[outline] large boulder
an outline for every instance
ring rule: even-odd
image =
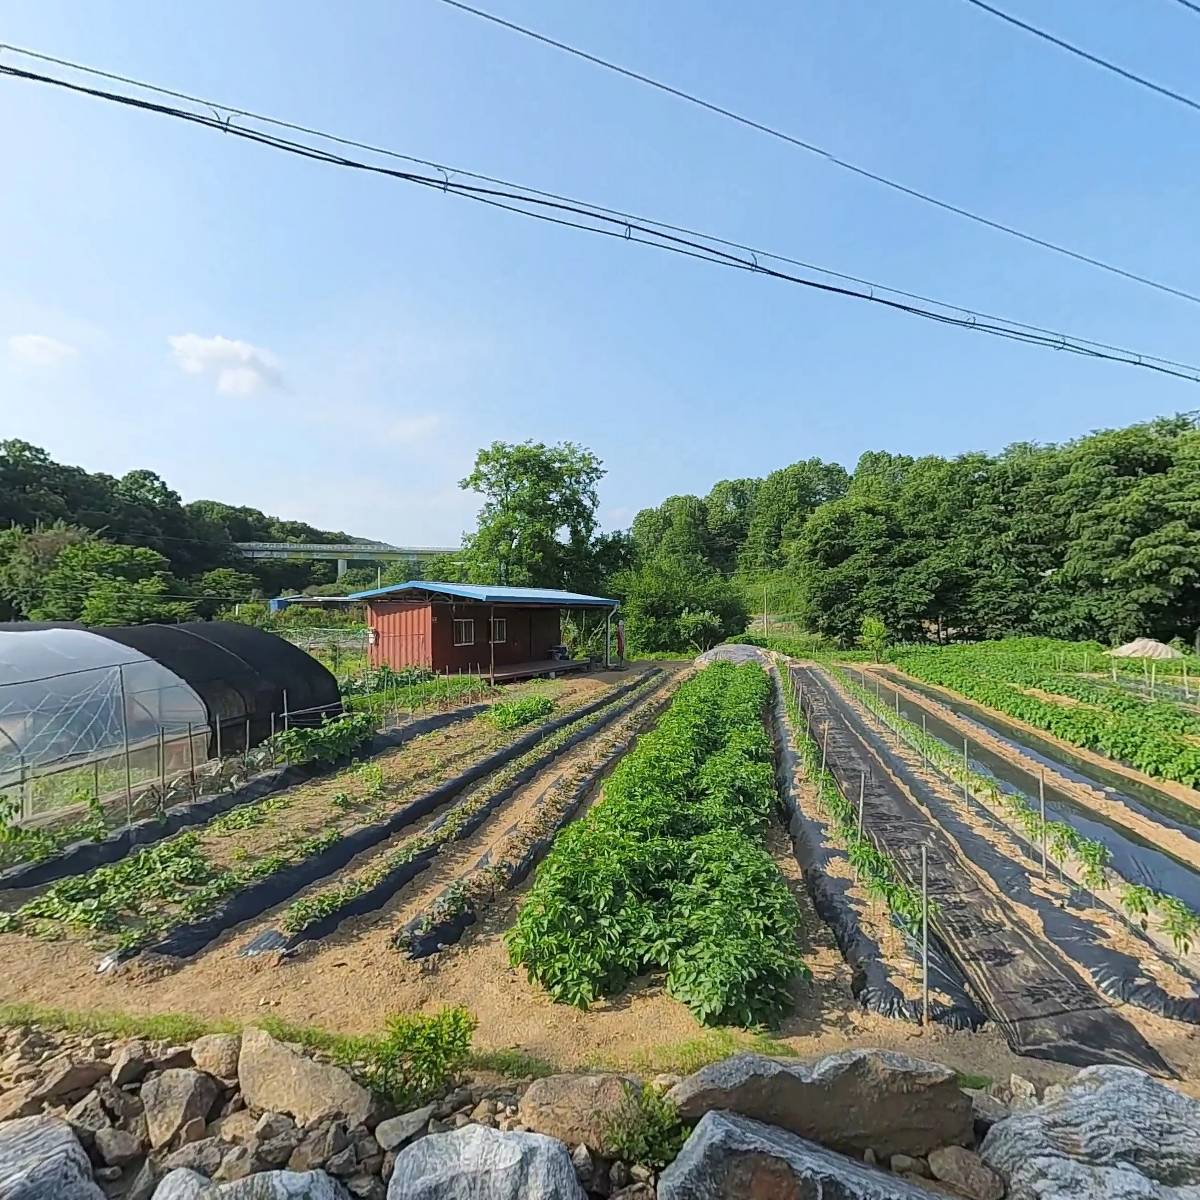
[[[1200,1195],[1200,1103],[1158,1082],[1136,1068],[1105,1065],[1082,1069],[1053,1101],[1000,1122],[990,1130],[979,1152],[986,1163],[1009,1179],[1009,1200],[1092,1200],[1193,1200]]]
[[[68,1125],[62,1120],[46,1116],[34,1116],[3,1123],[0,1127],[0,1196],[5,1200],[104,1200],[103,1193],[93,1180],[91,1166],[86,1152]]]
[[[424,1132],[429,1120],[434,1114],[436,1105],[432,1103],[380,1122],[374,1132],[380,1147],[385,1151],[395,1150],[420,1133]]]
[[[930,1193],[921,1187],[848,1158],[778,1128],[730,1113],[710,1111],[700,1121],[677,1158],[659,1176],[657,1200],[930,1200]]]
[[[343,1115],[351,1126],[366,1123],[374,1108],[372,1095],[340,1068],[317,1062],[292,1050],[261,1030],[251,1028],[243,1032],[238,1063],[238,1078],[244,1101],[253,1108],[290,1114],[300,1125],[307,1125],[326,1115]]]
[[[618,1149],[610,1144],[612,1121],[628,1103],[629,1090],[638,1086],[635,1081],[611,1073],[577,1074],[566,1073],[549,1076],[532,1082],[519,1101],[519,1121],[531,1130],[557,1139],[572,1147],[582,1144],[606,1157],[618,1157]]]
[[[537,1133],[502,1132],[483,1125],[468,1125],[454,1132],[426,1136],[397,1154],[387,1193],[388,1200],[586,1200],[565,1144]]]
[[[269,1171],[221,1184],[213,1184],[202,1175],[190,1170],[173,1170],[162,1179],[154,1193],[153,1200],[348,1200],[346,1191],[326,1173],[319,1171],[300,1173],[284,1171]]]
[[[742,1053],[705,1067],[667,1092],[686,1120],[696,1120],[712,1109],[732,1111],[787,1130],[840,1151],[860,1154],[869,1148],[882,1158],[898,1153],[921,1157],[935,1148],[951,1144],[970,1145],[974,1131],[971,1101],[956,1084],[954,1072],[943,1066],[889,1051],[869,1049],[844,1051],[809,1064]]]
[[[168,1145],[184,1128],[198,1121],[201,1127],[220,1092],[219,1085],[211,1076],[191,1068],[171,1068],[148,1079],[142,1088],[141,1093],[150,1144],[156,1149]]]

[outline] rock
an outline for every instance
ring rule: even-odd
[[[159,1171],[153,1160],[147,1159],[143,1163],[130,1185],[128,1190],[123,1200],[150,1200],[157,1186],[159,1179]]]
[[[348,1145],[348,1138],[345,1127],[341,1122],[334,1121],[319,1123],[303,1133],[301,1140],[289,1158],[287,1165],[290,1172],[309,1171],[321,1166],[327,1161],[342,1151]]]
[[[235,1080],[238,1076],[238,1061],[240,1056],[241,1038],[240,1034],[213,1034],[201,1037],[192,1044],[190,1051],[195,1067],[223,1080]]]
[[[150,1070],[151,1058],[148,1048],[144,1042],[135,1040],[126,1044],[117,1051],[110,1074],[111,1082],[119,1087],[138,1082]]]
[[[475,1102],[470,1087],[460,1087],[454,1089],[439,1101],[436,1106],[435,1112],[438,1117],[447,1117],[465,1105],[470,1105]]]
[[[133,1134],[124,1130],[109,1128],[98,1131],[95,1137],[95,1149],[100,1158],[108,1165],[123,1166],[135,1160],[144,1153],[144,1144]]]
[[[534,1081],[521,1098],[518,1111],[521,1123],[531,1130],[555,1138],[569,1145],[584,1144],[604,1156],[612,1157],[617,1152],[610,1139],[611,1121],[627,1106],[630,1089],[638,1087],[637,1082],[620,1075],[605,1073],[579,1074],[555,1074]]]
[[[252,1114],[246,1108],[220,1118],[209,1126],[207,1132],[233,1144],[240,1145],[248,1143],[256,1134],[257,1124]]]
[[[346,1181],[346,1187],[351,1194],[363,1200],[385,1200],[386,1194],[386,1187],[379,1178],[367,1173],[362,1173],[354,1176]]]
[[[902,1154],[893,1154],[890,1160],[890,1169],[894,1174],[913,1175],[928,1178],[930,1173],[928,1164],[924,1159]]]
[[[104,1200],[103,1193],[93,1181],[91,1165],[82,1146],[65,1121],[47,1116],[32,1116],[0,1124],[0,1196],[5,1200]]]
[[[395,1150],[423,1130],[434,1112],[435,1105],[431,1104],[381,1122],[375,1127],[375,1137],[384,1151]]]
[[[298,1130],[293,1130],[264,1141],[253,1139],[247,1147],[251,1152],[258,1165],[256,1169],[281,1168],[288,1164],[303,1136]]]
[[[1066,1085],[1062,1084],[1052,1084],[1045,1087],[1042,1097],[1042,1104],[1049,1104],[1062,1098],[1066,1092]]]
[[[657,1091],[664,1094],[683,1081],[683,1077],[679,1075],[670,1073],[662,1073],[653,1077],[650,1082],[652,1087]]]
[[[365,1124],[375,1107],[370,1093],[340,1068],[316,1062],[291,1050],[260,1029],[246,1029],[242,1037],[238,1068],[238,1079],[244,1099],[251,1107],[291,1114],[300,1124],[309,1125],[322,1115],[334,1113],[344,1116],[352,1124]]]
[[[628,1166],[622,1161],[618,1160],[612,1163],[609,1172],[609,1185],[611,1190],[617,1190],[623,1188],[631,1182],[631,1177]]]
[[[894,1052],[870,1049],[845,1051],[807,1064],[742,1053],[700,1069],[667,1093],[686,1120],[696,1120],[711,1109],[729,1110],[771,1124],[840,1151],[860,1154],[869,1148],[884,1158],[899,1152],[919,1156],[939,1146],[971,1143],[973,1131],[970,1100],[959,1088],[950,1069]]]
[[[211,1178],[217,1171],[231,1147],[217,1138],[210,1137],[184,1145],[170,1153],[163,1161],[163,1165],[166,1170],[187,1169]]]
[[[1005,1192],[1004,1181],[973,1152],[958,1146],[952,1146],[932,1151],[928,1157],[929,1170],[934,1178],[948,1184],[969,1200],[1002,1200]]]
[[[571,1160],[577,1177],[584,1186],[589,1186],[595,1169],[595,1165],[590,1150],[586,1145],[581,1143],[575,1147],[571,1154]]]
[[[357,1157],[353,1147],[348,1145],[332,1157],[328,1159],[325,1165],[325,1170],[333,1176],[347,1177],[355,1173],[357,1169]]]
[[[611,1194],[610,1200],[656,1200],[656,1191],[652,1184],[642,1182],[635,1182],[629,1186]]]
[[[1078,1072],[1059,1099],[995,1125],[979,1150],[984,1162],[1008,1179],[1010,1200],[1049,1200],[1053,1198],[1123,1200],[1184,1200],[1200,1192],[1200,1103],[1156,1081],[1138,1069],[1119,1066],[1093,1066]]]
[[[971,1099],[974,1129],[977,1141],[981,1141],[991,1127],[1000,1121],[1007,1119],[1011,1114],[1009,1107],[987,1091],[973,1089],[963,1089]]]
[[[122,1172],[122,1168],[118,1166],[105,1166],[94,1169],[94,1178],[104,1182],[112,1182],[120,1178]]]
[[[261,1141],[268,1141],[279,1136],[297,1133],[296,1122],[290,1117],[282,1113],[264,1112],[255,1124],[253,1130],[255,1137]]]
[[[403,1149],[397,1156],[388,1189],[388,1200],[585,1200],[566,1147],[559,1141],[534,1133],[504,1133],[486,1126],[470,1125],[456,1132],[430,1135]]]
[[[48,1065],[39,1084],[34,1087],[30,1099],[36,1102],[51,1102],[65,1099],[88,1090],[110,1073],[110,1063],[92,1060],[79,1061],[68,1059],[58,1059]]]
[[[275,1171],[259,1173],[218,1184],[212,1183],[202,1175],[188,1170],[175,1170],[165,1176],[154,1194],[153,1200],[347,1200],[347,1194],[336,1181],[322,1171],[301,1173]]]
[[[631,1179],[635,1182],[644,1183],[652,1182],[654,1173],[647,1165],[638,1163],[632,1166],[630,1170]]]
[[[148,1136],[152,1147],[159,1148],[168,1145],[191,1122],[197,1120],[204,1121],[219,1093],[219,1087],[212,1077],[190,1068],[171,1068],[147,1080],[141,1090],[141,1098],[144,1105]]]
[[[161,1071],[165,1070],[189,1068],[195,1066],[189,1046],[178,1046],[169,1049],[153,1059],[153,1069]]]
[[[102,1097],[99,1091],[92,1091],[66,1112],[66,1120],[85,1146],[90,1146],[98,1132],[112,1127],[113,1122],[103,1103]]]
[[[927,1190],[871,1168],[786,1131],[731,1113],[710,1110],[701,1119],[678,1157],[659,1176],[657,1200],[930,1200]]]
[[[153,1194],[153,1200],[199,1200],[216,1194],[216,1190],[210,1186],[210,1182],[206,1177],[188,1169],[180,1169],[167,1173],[158,1184]]]
[[[34,1115],[41,1106],[32,1097],[34,1084],[30,1083],[26,1085],[10,1089],[0,1096],[0,1122],[6,1122],[17,1118]]]
[[[863,1153],[863,1160],[866,1165],[871,1166],[876,1166],[878,1161],[877,1155],[872,1147],[867,1147]]]
[[[259,1165],[251,1149],[245,1145],[236,1145],[224,1155],[217,1170],[212,1177],[214,1181],[226,1182],[242,1178],[260,1169]]]
[[[177,1145],[184,1145],[202,1140],[205,1136],[207,1123],[204,1117],[198,1116],[184,1122],[175,1139]]]
[[[990,1090],[991,1094],[1009,1107],[1014,1112],[1028,1111],[1037,1106],[1038,1098],[1036,1086],[1029,1080],[1014,1073],[1004,1082],[993,1084]]]

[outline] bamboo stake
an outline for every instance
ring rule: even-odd
[[[927,847],[923,845],[921,849],[922,905],[922,1023],[927,1026],[929,1019],[929,965],[928,942],[928,880]]]

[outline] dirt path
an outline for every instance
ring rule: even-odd
[[[936,790],[913,778],[910,768],[889,751],[853,704],[837,691],[823,672],[808,670],[803,673],[806,704],[815,729],[827,730],[830,766],[848,794],[865,772],[865,829],[898,863],[909,881],[920,883],[922,847],[927,852],[931,897],[937,906],[931,925],[1015,1050],[1025,1054],[1083,1065],[1100,1062],[1125,1063],[1166,1075],[1168,1066],[1137,1029],[1115,1012],[1002,891],[998,880],[966,858],[957,842],[930,813],[927,804],[936,803]]]

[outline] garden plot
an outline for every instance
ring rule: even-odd
[[[928,855],[933,932],[966,977],[972,991],[1018,1053],[1080,1064],[1115,1061],[1167,1074],[1167,1064],[1135,1027],[1118,1015],[1038,924],[1048,904],[1038,906],[1030,888],[1018,893],[1019,875],[1007,869],[1013,864],[950,814],[937,780],[919,777],[913,766],[889,748],[857,709],[838,694],[822,672],[799,671],[811,731],[826,750],[831,771],[840,779],[845,794],[863,792],[864,828],[880,851],[890,859],[909,889],[919,884],[922,846]],[[1087,927],[1075,931],[1086,937]]]
[[[515,735],[480,716],[433,732],[373,760],[230,811],[200,827],[140,851],[115,864],[55,884],[31,897],[10,894],[10,910],[2,919],[5,928],[50,938],[83,933],[95,944],[113,946],[122,952],[149,943],[174,927],[200,921],[232,897],[325,854],[380,825],[405,820],[406,807],[444,780],[452,780],[476,761],[510,743]],[[412,820],[424,814],[416,808]]]
[[[1125,914],[1161,947],[1183,958],[1192,973],[1200,969],[1200,828],[1177,822],[1127,796],[1090,787],[1024,755],[1018,747],[889,680],[882,698],[850,681],[858,696],[926,757],[970,789],[972,795],[1004,823],[1035,843],[1047,842],[1049,860],[1116,910]],[[1045,803],[1046,837],[1042,838],[1039,792]]]

